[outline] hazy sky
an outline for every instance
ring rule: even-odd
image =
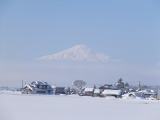
[[[24,1],[0,0],[0,48],[1,70],[1,84],[4,85],[17,86],[22,85],[18,83],[23,77],[29,81],[42,79],[51,83],[62,85],[70,85],[70,83],[76,79],[82,79],[92,84],[115,83],[121,76],[126,81],[134,82],[141,81],[145,84],[149,84],[160,85],[160,8],[160,1],[156,0],[136,0],[132,1],[122,0],[121,1],[117,0],[86,0],[72,0],[65,1],[55,0],[51,1],[51,0],[46,1],[42,0],[22,0]],[[94,50],[124,61],[125,63],[108,64],[110,63],[78,62],[77,63],[62,61],[39,61],[34,59],[43,56],[53,54],[67,49],[79,44],[84,44]],[[18,82],[13,82],[17,80]]]

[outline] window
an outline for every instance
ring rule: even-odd
[[[51,92],[49,89],[48,93],[50,94]]]

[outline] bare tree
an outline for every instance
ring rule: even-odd
[[[86,82],[82,80],[75,80],[73,83],[73,85],[77,87],[79,89],[86,85]]]

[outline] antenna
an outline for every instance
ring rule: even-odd
[[[28,80],[25,80],[25,84],[26,86],[26,81]]]
[[[140,81],[138,81],[139,89],[141,89],[141,86]]]

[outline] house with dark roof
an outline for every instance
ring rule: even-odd
[[[81,96],[87,96],[98,97],[100,94],[100,89],[89,88],[87,87],[85,88],[83,88],[79,94]]]
[[[93,94],[93,92],[94,88],[90,88],[86,87],[87,88],[83,88],[80,92],[79,95],[82,96],[92,96]]]
[[[111,85],[106,84],[98,88],[101,90],[100,97],[102,97],[113,96],[117,98],[121,97],[122,91],[120,90],[116,87]]]

